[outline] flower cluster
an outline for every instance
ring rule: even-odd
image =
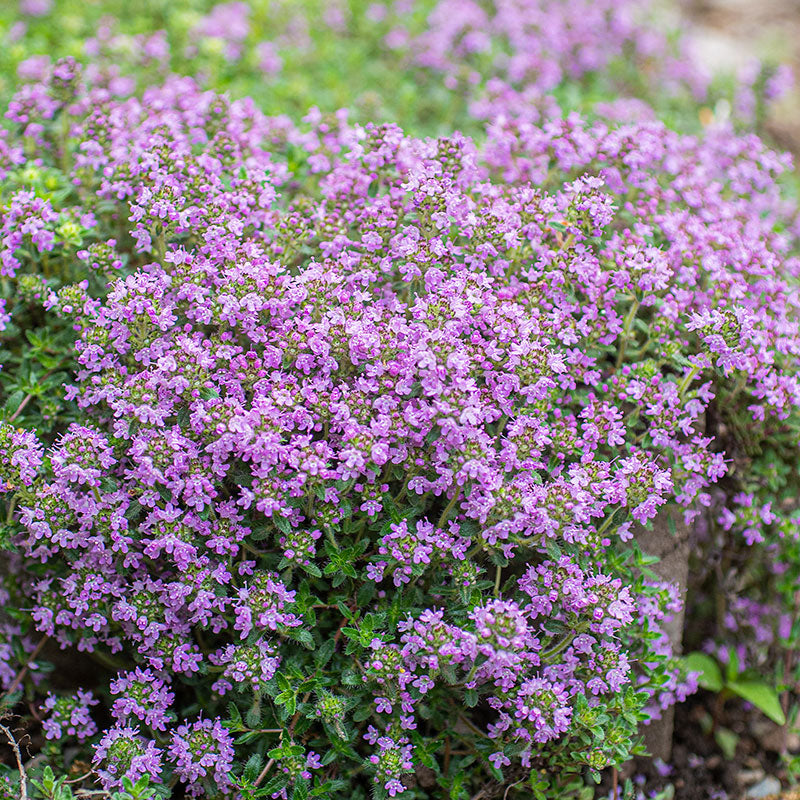
[[[211,654],[210,661],[224,668],[223,677],[214,683],[213,689],[222,695],[234,688],[259,692],[277,671],[281,660],[263,640],[250,645],[229,645],[220,652]]]
[[[405,787],[400,779],[413,769],[412,748],[407,739],[401,737],[397,742],[388,736],[380,736],[377,730],[371,725],[364,737],[372,744],[376,746],[376,753],[370,757],[370,761],[373,766],[375,774],[375,783],[385,790],[390,797],[404,793]]]
[[[153,729],[164,731],[169,720],[168,710],[174,699],[174,695],[166,685],[163,679],[159,678],[150,670],[137,669],[122,675],[110,683],[109,690],[111,694],[117,696],[113,703],[112,714],[121,725],[133,716]]]
[[[134,782],[147,775],[153,782],[157,781],[162,770],[162,752],[152,739],[145,739],[136,728],[118,725],[108,729],[95,747],[93,764],[104,788],[108,790],[121,787],[123,777]]]
[[[640,70],[638,80],[671,92],[685,91],[702,98],[710,79],[691,57],[682,38],[677,48],[662,27],[651,23],[638,0],[500,0],[485,4],[461,0],[437,0],[421,33],[405,32],[416,63],[443,75],[448,88],[464,87],[471,98],[473,114],[490,119],[500,113],[535,116],[543,105],[552,104],[551,92],[568,82],[578,83],[590,75],[607,73],[617,59]],[[397,46],[403,42],[395,31],[393,39]]]
[[[480,132],[482,120],[504,115],[546,118],[560,108],[598,109],[629,119],[654,115],[647,102],[670,114],[678,105],[686,125],[696,124],[696,99],[701,98],[711,106],[722,96],[744,128],[763,127],[776,99],[791,86],[791,69],[747,59],[736,75],[712,76],[699,62],[687,31],[648,0],[402,0],[349,4],[339,0],[276,0],[268,6],[231,0],[198,6],[189,0],[174,0],[167,12],[144,6],[123,14],[109,1],[87,7],[72,0],[27,0],[42,12],[23,21],[1,14],[10,63],[21,80],[38,80],[51,64],[49,56],[40,54],[43,36],[55,57],[82,52],[90,59],[85,75],[116,97],[125,97],[163,79],[169,70],[195,76],[206,87],[252,96],[273,113],[305,114],[314,104],[329,109],[347,105],[361,119],[392,118],[415,132],[458,129]],[[431,106],[425,96],[438,98]]]
[[[228,774],[233,762],[234,753],[230,734],[223,728],[218,720],[199,719],[189,725],[185,724],[178,727],[172,736],[169,753],[176,766],[176,773],[180,779],[188,782],[190,794],[203,795],[202,779],[207,779],[212,788],[212,796],[220,793],[224,794],[230,785]]]
[[[91,693],[78,689],[74,696],[56,696],[50,692],[42,705],[41,709],[47,716],[43,723],[43,727],[46,738],[59,740],[74,737],[79,741],[83,741],[92,737],[97,733],[97,726],[90,716],[89,708],[98,702]]]

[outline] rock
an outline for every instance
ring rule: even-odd
[[[757,783],[765,778],[765,772],[761,769],[740,770],[737,775],[738,780],[744,785],[748,786]]]
[[[638,527],[635,533],[636,540],[644,553],[661,559],[651,568],[662,580],[676,584],[682,600],[685,600],[688,578],[688,562],[690,547],[690,527],[684,522],[682,510],[676,507],[669,507],[657,516],[650,529]],[[642,732],[645,746],[650,755],[669,764],[671,756],[674,722],[674,705],[663,712],[661,718],[643,727]],[[683,609],[663,626],[675,654],[680,655],[682,651],[684,612]]]
[[[747,790],[746,796],[747,800],[760,800],[774,795],[778,795],[781,791],[781,782],[772,776],[768,776]]]
[[[706,26],[695,25],[693,29],[692,42],[692,53],[698,63],[703,67],[713,73],[721,71],[735,73],[737,67],[741,65],[742,55],[742,49],[741,42],[735,37]]]
[[[800,735],[795,731],[777,725],[769,720],[760,717],[753,720],[750,726],[750,731],[764,750],[780,753],[785,752],[796,753],[800,748]]]
[[[777,725],[769,720],[760,718],[752,721],[751,727],[751,733],[765,750],[778,753],[783,752],[787,748],[788,742],[788,738],[783,727]]]

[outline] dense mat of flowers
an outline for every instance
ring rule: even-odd
[[[775,183],[789,163],[757,141],[719,128],[698,141],[651,122],[622,125],[556,116],[543,123],[499,117],[479,145],[458,134],[433,141],[410,138],[394,125],[349,125],[345,115],[311,114],[302,128],[176,78],[125,101],[83,83],[77,63],[67,60],[18,92],[6,114],[14,129],[0,140],[5,342],[20,385],[0,432],[0,461],[15,579],[6,581],[9,605],[21,609],[6,626],[0,680],[9,689],[42,635],[102,665],[87,689],[41,700],[47,738],[87,744],[95,776],[104,789],[146,776],[166,788],[215,797],[265,790],[272,797],[473,796],[485,783],[549,797],[568,793],[586,768],[595,772],[628,759],[640,724],[695,688],[673,655],[662,624],[681,607],[673,587],[657,582],[634,543],[635,529],[677,509],[702,542],[742,527],[748,544],[769,539],[769,560],[794,546],[770,537],[794,510],[771,500],[775,484],[739,460],[742,419],[752,440],[796,446],[798,386],[796,212]],[[109,721],[99,733],[94,719],[101,697]]]
[[[119,0],[87,4],[77,0],[21,0],[0,10],[0,96],[8,98],[16,81],[41,77],[59,56],[84,54],[92,81],[106,85],[115,96],[124,97],[164,79],[170,71],[193,75],[205,87],[251,96],[268,113],[301,116],[313,105],[328,110],[346,106],[359,122],[394,121],[413,134],[442,134],[456,129],[480,135],[483,119],[510,112],[532,118],[543,108],[592,109],[598,102],[636,97],[682,128],[697,128],[697,98],[712,109],[721,98],[739,123],[760,125],[792,77],[786,69],[748,59],[735,76],[710,75],[698,65],[693,42],[670,9],[648,0],[499,0],[479,3],[472,0],[383,0],[351,2],[340,0],[273,0],[269,2],[174,0],[165,8],[149,3],[132,6]]]
[[[655,23],[652,5],[638,0],[543,1],[539,0],[502,0],[489,4],[458,0],[439,0],[430,11],[424,31],[409,35],[409,48],[416,63],[444,76],[445,84],[452,89],[461,88],[470,100],[472,113],[479,118],[494,118],[499,112],[532,116],[540,105],[554,102],[551,94],[560,87],[583,83],[588,86],[600,76],[614,75],[624,54],[624,78],[619,83],[648,97],[657,93],[684,93],[704,98],[710,79],[690,56],[687,39],[671,40],[662,21]]]

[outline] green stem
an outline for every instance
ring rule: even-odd
[[[619,369],[623,362],[628,340],[636,313],[639,307],[639,303],[635,298],[625,320],[621,337],[620,348],[616,363],[616,368]]]
[[[411,470],[406,476],[402,487],[399,493],[392,499],[394,504],[396,505],[406,496],[409,482],[416,474],[415,470]]]
[[[114,671],[119,671],[125,669],[126,665],[122,662],[115,659],[111,656],[98,650],[87,652],[88,657],[97,662],[105,667]]]
[[[151,237],[154,241],[153,246],[157,261],[163,265],[166,251],[166,244],[164,226],[160,224],[154,225],[151,231]]]
[[[572,643],[578,632],[573,632],[564,637],[564,638],[551,648],[540,652],[540,661],[545,662],[559,654],[567,648]]]
[[[479,736],[483,738],[488,738],[487,734],[483,731],[478,728],[465,717],[463,715],[459,715],[459,720],[474,733]]]
[[[478,668],[478,664],[476,660],[473,665],[465,679],[463,684],[469,684],[473,680]]]
[[[17,500],[17,496],[13,496],[9,504],[6,520],[6,524],[9,525],[13,522],[13,516]]]
[[[648,338],[642,347],[635,351],[631,355],[633,360],[639,360],[647,351],[651,344],[652,340],[651,338]]]
[[[693,365],[690,371],[684,378],[679,385],[678,390],[679,397],[683,397],[689,386],[694,379],[701,371],[699,367],[695,365]]]
[[[501,434],[502,434],[509,419],[508,415],[503,415],[500,420],[495,434],[495,438],[499,438]]]
[[[12,415],[9,417],[8,422],[13,423],[36,394],[32,393],[28,393]],[[39,384],[46,380],[55,370],[54,368],[47,371],[39,380]]]
[[[451,512],[460,498],[461,490],[460,487],[455,493],[453,497],[445,508],[440,517],[437,524],[437,528],[442,528]]]
[[[607,520],[603,524],[597,531],[598,535],[600,535],[606,531],[611,524],[613,520],[616,513],[616,509]]]
[[[71,159],[68,145],[69,137],[70,123],[69,116],[66,112],[66,110],[62,110],[61,115],[61,128],[59,134],[60,155],[61,167],[65,175],[69,175],[71,168]]]
[[[338,551],[339,550],[339,546],[335,536],[330,526],[326,525],[325,528],[325,533],[326,537],[334,548]]]

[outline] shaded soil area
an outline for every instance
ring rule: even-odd
[[[800,739],[766,719],[757,711],[744,709],[741,703],[732,702],[718,713],[717,736],[711,732],[713,696],[702,692],[676,708],[672,758],[668,765],[641,759],[634,766],[632,778],[646,793],[666,790],[671,784],[676,800],[800,800],[800,788],[792,786],[784,760],[800,749]],[[720,741],[729,748],[725,753]]]

